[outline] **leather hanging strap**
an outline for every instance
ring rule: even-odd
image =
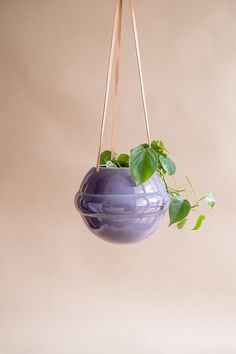
[[[136,52],[136,54],[138,66],[139,75],[141,90],[143,105],[144,112],[145,118],[146,130],[148,142],[150,145],[151,141],[150,136],[150,131],[148,118],[147,107],[146,103],[144,87],[142,71],[139,44],[138,38],[136,21],[134,5],[134,0],[130,0],[130,7],[132,20],[134,36]]]
[[[108,102],[111,79],[112,71],[112,66],[114,54],[115,47],[116,45],[116,56],[115,79],[114,96],[113,100],[112,121],[112,128],[111,151],[111,158],[115,157],[114,156],[115,138],[115,132],[117,117],[117,108],[118,88],[119,80],[120,58],[121,27],[122,9],[122,0],[116,0],[115,14],[114,16],[112,36],[110,50],[106,83],[106,86],[104,103],[102,120],[100,132],[99,145],[97,158],[96,171],[99,171],[100,156],[101,152],[102,144],[104,133],[105,124]],[[140,83],[142,98],[144,112],[147,137],[149,144],[151,143],[148,117],[147,110],[144,87],[139,46],[135,13],[134,4],[134,0],[129,0],[132,20],[133,29],[137,60]]]
[[[100,131],[99,144],[98,153],[97,158],[96,171],[99,171],[100,156],[101,152],[103,138],[105,125],[106,115],[107,111],[108,101],[110,86],[112,70],[112,65],[114,53],[116,34],[117,36],[118,22],[120,7],[120,0],[116,0],[115,14],[114,17],[113,26],[112,37],[111,41],[109,58],[108,65],[108,69],[106,83],[105,95],[103,111],[102,122]]]
[[[116,41],[116,53],[115,74],[114,95],[113,103],[112,122],[112,127],[111,148],[111,159],[115,158],[114,157],[115,151],[115,137],[117,118],[117,108],[119,79],[120,63],[120,54],[121,36],[121,32],[122,12],[122,0],[120,0],[119,18],[118,23],[118,27]]]

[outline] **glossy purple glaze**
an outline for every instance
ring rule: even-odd
[[[75,197],[75,204],[89,230],[99,237],[107,241],[118,243],[130,243],[142,240],[152,234],[157,228],[161,222],[165,212],[168,208],[169,204],[169,196],[166,190],[163,182],[159,175],[156,173],[146,182],[140,186],[136,186],[130,174],[129,168],[100,168],[99,173],[93,167],[86,175],[83,180],[79,190]]]

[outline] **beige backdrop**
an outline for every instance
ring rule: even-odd
[[[73,205],[74,195],[84,174],[95,163],[104,93],[106,71],[114,5],[114,1],[16,0],[0,0],[0,83],[1,87],[0,174],[0,354],[236,354],[236,291],[235,182],[236,172],[234,160],[235,147],[236,37],[236,0],[148,0],[137,0],[136,7],[152,136],[163,139],[174,154],[180,177],[182,172],[191,175],[201,194],[212,189],[217,199],[217,207],[213,212],[203,207],[208,219],[199,233],[189,231],[190,224],[183,232],[167,226],[167,221],[152,237],[135,245],[119,246],[103,242],[91,235],[82,222]],[[119,103],[118,150],[123,151],[146,140],[128,4],[125,0],[122,48],[121,91]],[[109,147],[110,125],[107,126],[104,147]]]

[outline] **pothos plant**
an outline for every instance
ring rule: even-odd
[[[169,207],[169,226],[175,224],[178,229],[182,229],[188,219],[190,212],[197,212],[198,216],[192,230],[197,230],[201,227],[202,223],[205,218],[204,214],[200,213],[197,211],[201,203],[204,199],[210,208],[213,208],[215,204],[215,198],[211,192],[199,197],[195,187],[187,175],[186,177],[186,183],[182,186],[178,186],[174,177],[176,170],[176,165],[169,156],[169,151],[165,148],[164,143],[160,140],[154,140],[150,144],[144,143],[130,150],[130,155],[123,153],[121,154],[115,153],[113,159],[111,156],[111,151],[107,150],[103,151],[100,156],[100,167],[115,168],[129,167],[130,169],[131,175],[137,186],[145,182],[157,171],[162,179],[164,183],[171,200]],[[166,176],[172,176],[173,178],[173,185],[170,185]],[[194,202],[190,201],[194,195]]]

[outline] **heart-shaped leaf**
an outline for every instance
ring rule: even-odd
[[[207,194],[205,198],[206,203],[211,207],[209,208],[213,208],[214,207],[216,202],[214,197],[212,193],[211,192]]]
[[[128,167],[129,165],[129,155],[127,154],[122,154],[118,155],[116,162],[117,161],[120,165],[120,166],[124,167]]]
[[[157,161],[157,155],[155,151],[151,148],[149,147],[144,148],[142,145],[135,148],[131,151],[130,159],[129,161],[131,174],[133,179],[137,185],[139,185],[143,183],[149,179],[154,173],[156,171],[158,159]]]
[[[173,175],[174,174],[176,170],[176,166],[175,164],[170,158],[162,156],[161,154],[159,157],[159,160],[163,168],[169,175]]]
[[[172,200],[169,207],[169,214],[170,222],[169,226],[182,220],[186,218],[186,217],[189,213],[191,208],[191,206],[188,200],[184,199],[183,199],[179,196],[177,196],[172,199]]]
[[[107,150],[103,151],[100,155],[100,165],[106,165],[106,162],[110,160],[111,160],[111,152],[110,150]]]
[[[192,230],[197,230],[201,227],[202,223],[205,218],[206,217],[202,214],[200,215],[199,216],[197,220],[195,225]]]

